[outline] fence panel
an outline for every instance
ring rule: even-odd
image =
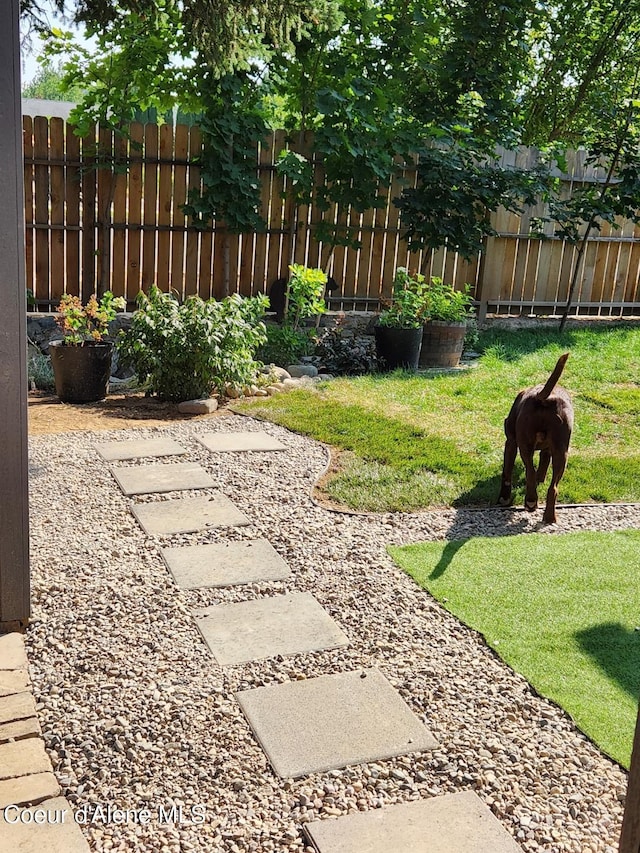
[[[245,295],[266,292],[273,281],[285,274],[291,260],[311,266],[326,266],[331,248],[313,239],[321,220],[337,223],[338,211],[301,206],[298,210],[282,196],[288,186],[275,170],[276,155],[290,144],[310,158],[316,184],[324,181],[322,161],[314,153],[310,137],[291,144],[283,130],[275,132],[257,150],[261,211],[267,225],[266,231],[240,236],[227,233],[221,221],[197,230],[182,211],[190,191],[202,189],[198,161],[203,139],[198,127],[133,123],[128,143],[115,143],[110,132],[102,129],[97,138],[78,139],[60,119],[24,118],[26,254],[27,284],[42,309],[53,309],[63,291],[87,297],[99,287],[125,295],[131,308],[139,289],[155,284],[165,290],[171,288],[182,298],[190,294],[220,298],[227,290]],[[348,209],[340,211],[340,222],[353,228],[359,248],[336,247],[328,266],[340,286],[329,300],[332,307],[378,309],[380,300],[389,297],[395,268],[402,264],[445,279],[459,288],[469,282],[486,311],[497,313],[558,313],[564,306],[578,250],[554,236],[550,225],[544,242],[529,236],[530,217],[544,213],[541,204],[518,215],[499,210],[491,219],[498,236],[488,238],[483,256],[467,261],[445,248],[431,254],[409,253],[402,237],[402,224],[393,200],[405,187],[416,185],[416,161],[401,164],[389,187],[379,188],[385,204],[362,214]],[[640,229],[631,222],[620,222],[618,229],[606,226],[591,236],[580,268],[575,295],[575,312],[618,316],[640,310]],[[581,183],[602,180],[602,170],[586,164],[584,152],[568,152],[566,173],[561,176],[563,193],[570,195]],[[524,167],[536,158],[532,148],[497,154],[502,165]]]

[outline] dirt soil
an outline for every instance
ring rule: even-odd
[[[230,414],[224,406],[212,414],[195,416],[178,413],[176,404],[160,402],[152,398],[145,397],[143,393],[110,394],[105,400],[94,403],[80,404],[62,404],[57,397],[31,392],[28,399],[28,415],[29,435],[46,434],[76,431],[90,431],[109,430],[142,426],[163,426],[173,421],[196,420],[205,420]]]

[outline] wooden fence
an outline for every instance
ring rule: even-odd
[[[323,217],[335,222],[335,208],[324,213],[303,206],[295,222],[293,205],[282,196],[288,188],[273,166],[279,152],[288,145],[284,131],[276,131],[257,154],[265,232],[231,236],[219,223],[202,232],[193,226],[182,210],[190,191],[201,187],[200,171],[196,162],[202,146],[200,129],[183,125],[132,124],[129,141],[114,141],[108,131],[100,131],[99,150],[112,153],[103,160],[96,157],[96,140],[76,138],[71,127],[59,118],[24,117],[26,244],[27,285],[41,310],[54,309],[64,291],[86,297],[98,288],[109,289],[132,304],[138,291],[154,283],[164,290],[171,288],[182,298],[190,294],[220,298],[228,291],[248,295],[267,292],[271,283],[286,273],[289,262],[325,267],[329,247],[313,240],[314,229]],[[385,188],[386,206],[360,214],[349,210],[342,222],[356,231],[360,249],[336,248],[328,270],[341,287],[331,298],[331,307],[342,309],[376,309],[389,294],[396,266],[422,267],[459,287],[470,282],[482,309],[493,313],[557,313],[565,303],[575,249],[558,239],[542,241],[528,237],[529,218],[543,212],[535,207],[522,217],[499,210],[492,221],[500,236],[489,238],[484,255],[470,263],[443,249],[426,258],[408,252],[393,199],[415,182],[415,164],[400,168],[390,187]],[[623,222],[617,233],[607,226],[589,242],[573,313],[615,316],[640,312],[640,229]],[[593,169],[585,169],[583,156],[570,157],[570,171],[563,176],[564,191],[570,193],[576,182],[598,180]],[[501,154],[503,162],[521,165],[534,153],[526,149]],[[321,180],[321,164],[316,164],[316,180]]]

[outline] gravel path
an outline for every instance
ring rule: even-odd
[[[34,617],[27,636],[30,665],[45,741],[64,794],[77,809],[100,806],[84,830],[93,850],[225,853],[305,850],[301,826],[306,821],[472,788],[527,851],[616,851],[627,776],[576,730],[564,713],[532,693],[525,681],[502,664],[474,633],[459,624],[390,561],[384,545],[448,537],[503,534],[536,529],[539,515],[494,510],[360,516],[328,512],[309,499],[310,487],[328,462],[323,446],[273,425],[236,417],[151,429],[31,437],[30,441],[32,558]],[[285,781],[275,777],[232,695],[236,690],[376,665],[441,742],[441,750]],[[175,437],[210,472],[220,490],[254,521],[252,525],[155,540],[143,534],[106,465],[93,450],[96,440],[155,437]],[[293,591],[311,591],[353,641],[349,648],[220,668],[207,652],[190,615],[194,608]],[[181,591],[175,587],[157,547],[266,537],[293,569],[291,580],[216,590]],[[193,436],[209,430],[264,430],[284,441],[291,450],[282,453],[212,455]],[[561,508],[557,530],[640,528],[640,507]],[[151,811],[149,824],[131,811],[125,824],[109,820],[108,808]],[[137,499],[158,500],[179,496],[175,493]]]

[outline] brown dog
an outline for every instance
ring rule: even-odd
[[[573,408],[568,392],[556,386],[570,353],[566,353],[560,357],[545,386],[539,385],[519,392],[504,423],[506,438],[499,505],[508,506],[512,501],[511,477],[518,449],[526,470],[525,508],[532,512],[538,505],[537,484],[544,482],[550,462],[552,463],[552,480],[547,493],[546,504],[543,518],[546,523],[556,523],[556,504],[558,484],[565,470],[573,422]],[[533,460],[533,455],[538,449],[540,453],[537,474]]]

